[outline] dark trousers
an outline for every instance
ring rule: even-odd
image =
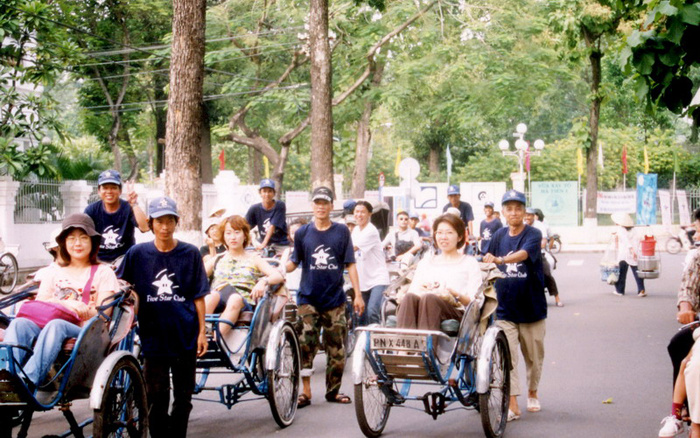
[[[673,367],[673,380],[674,386],[680,369],[681,363],[690,352],[694,344],[694,342],[692,334],[695,327],[690,327],[679,331],[672,337],[667,348]]]
[[[617,292],[624,295],[625,291],[627,271],[628,271],[628,267],[631,268],[633,275],[637,285],[638,293],[645,289],[644,280],[639,277],[637,272],[638,270],[637,266],[631,266],[625,261],[619,261],[619,278],[615,286]]]
[[[543,266],[543,270],[545,283],[545,287],[546,287],[550,296],[558,296],[558,289],[557,284],[552,274],[551,266],[546,257],[542,256]]]
[[[191,399],[195,384],[196,355],[193,353],[174,358],[166,357],[146,358],[144,365],[144,376],[147,389],[149,412],[149,430],[152,438],[165,438],[186,437],[189,417],[192,407]],[[170,376],[172,372],[173,401],[172,412],[168,414],[170,399]]]

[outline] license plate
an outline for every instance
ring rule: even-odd
[[[427,348],[427,341],[425,336],[415,335],[389,334],[381,334],[373,333],[371,336],[371,346],[373,350],[384,350],[407,351],[425,351]]]

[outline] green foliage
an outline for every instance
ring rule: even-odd
[[[49,142],[42,142],[38,145],[34,147],[30,147],[23,151],[20,151],[17,145],[13,143],[14,138],[0,137],[0,174],[13,176],[16,179],[23,179],[27,177],[31,174],[44,178],[52,178],[56,176],[58,172],[53,163],[53,159],[59,150]]]
[[[61,150],[61,155],[56,158],[56,166],[59,179],[64,180],[96,180],[101,172],[111,168],[110,156],[105,150],[101,148],[99,142],[93,137],[79,137],[63,144]]]
[[[689,107],[693,96],[694,84],[691,78],[693,67],[700,65],[700,49],[698,45],[700,38],[700,3],[696,0],[653,0],[648,3],[648,11],[646,19],[641,29],[636,30],[629,36],[622,61],[628,72],[634,72],[639,79],[636,84],[638,94],[645,97],[650,108],[657,105],[668,109],[677,114],[686,113],[697,121],[700,120],[700,111],[697,111],[697,106]]]

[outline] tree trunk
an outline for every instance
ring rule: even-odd
[[[201,228],[202,193],[201,172],[201,156],[200,152],[202,120],[204,63],[205,20],[206,0],[173,0],[173,28],[170,74],[170,92],[168,103],[165,158],[166,174],[166,193],[177,201],[180,217],[179,229],[193,237]]]
[[[328,0],[311,0],[310,5],[309,31],[311,68],[310,69],[311,91],[311,103],[310,118],[312,131],[311,136],[311,187],[315,188],[322,185],[334,189],[332,136],[333,130],[332,107],[332,95],[331,58],[330,47],[328,39]]]
[[[439,176],[439,171],[440,143],[436,142],[430,144],[428,166],[431,177],[436,178]]]
[[[202,105],[202,119],[201,142],[201,169],[202,183],[207,184],[213,184],[212,156],[211,141],[211,122],[209,116],[208,110],[206,105]]]
[[[155,118],[156,128],[155,139],[156,137],[156,150],[155,155],[156,159],[155,168],[156,177],[160,175],[164,169],[166,128],[167,118],[166,110],[162,105],[154,104],[153,110]],[[164,76],[160,75],[155,75],[154,84],[154,102],[161,102],[167,99],[167,96],[164,89],[167,82]]]
[[[362,198],[366,189],[366,177],[369,158],[369,151],[372,135],[370,127],[371,117],[374,107],[374,103],[370,98],[366,98],[365,108],[358,123],[356,143],[356,151],[354,168],[352,180],[351,196],[354,198]],[[374,65],[374,70],[371,83],[372,87],[378,87],[382,80],[385,65],[382,61]]]
[[[112,126],[108,135],[108,141],[113,154],[113,169],[121,173],[122,171],[122,165],[121,152],[119,148],[118,139],[118,135],[120,130],[121,124],[121,120],[117,107],[116,111],[112,111]]]
[[[589,57],[591,68],[591,93],[592,97],[589,120],[589,128],[590,142],[587,155],[587,173],[586,196],[585,219],[597,219],[597,188],[598,180],[597,169],[598,133],[601,102],[600,90],[599,90],[602,78],[601,73],[601,61],[602,53],[598,50],[593,49]]]

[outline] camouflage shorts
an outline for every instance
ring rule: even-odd
[[[298,307],[298,317],[301,326],[300,343],[302,366],[302,375],[308,375],[313,366],[313,361],[320,345],[320,332],[323,327],[323,345],[327,356],[326,373],[326,381],[327,395],[335,396],[339,391],[345,364],[345,352],[344,343],[347,333],[347,325],[345,313],[345,304],[338,307],[321,312],[311,305],[303,304]]]

